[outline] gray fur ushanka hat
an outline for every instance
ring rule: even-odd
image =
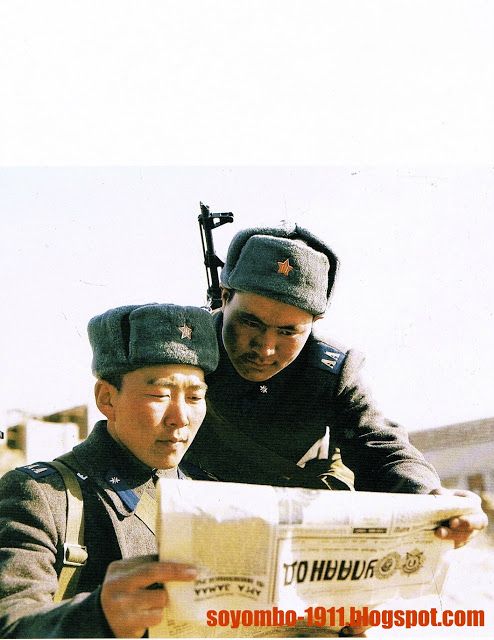
[[[179,306],[171,304],[145,304],[124,306],[112,309],[92,318],[88,325],[89,340],[93,351],[92,372],[101,379],[110,374],[123,373],[143,367],[155,365],[176,364],[192,365],[201,368],[206,373],[214,372],[218,363],[218,351],[217,340],[212,316],[205,309],[189,306]]]
[[[307,230],[295,224],[283,226],[251,228],[243,230],[235,235],[229,247],[225,264],[221,272],[220,283],[227,288],[259,294],[302,309],[313,315],[322,314],[326,310],[334,284],[338,265],[337,257],[327,245]]]

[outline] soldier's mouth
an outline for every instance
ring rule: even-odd
[[[183,440],[156,440],[156,443],[161,446],[165,446],[170,448],[174,450],[178,449],[180,445],[182,445],[187,441]]]
[[[259,362],[258,360],[248,357],[244,357],[243,360],[244,364],[245,364],[250,367],[257,369],[261,371],[265,370],[274,366],[276,364],[273,362]]]

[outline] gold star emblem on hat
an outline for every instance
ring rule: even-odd
[[[289,260],[288,258],[283,262],[279,261],[277,262],[278,266],[278,274],[281,274],[287,277],[292,269],[294,268],[289,264]]]
[[[181,338],[183,339],[187,339],[191,340],[192,334],[192,328],[185,324],[182,326],[178,327],[178,328],[181,333]]]

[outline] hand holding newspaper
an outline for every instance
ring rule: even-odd
[[[444,554],[454,545],[435,536],[434,529],[442,522],[458,515],[473,513],[478,510],[477,502],[463,497],[314,490],[216,482],[160,480],[158,487],[159,502],[157,535],[160,560],[194,563],[199,569],[198,579],[192,583],[167,583],[169,602],[165,625],[152,630],[152,635],[199,635],[203,636],[238,635],[264,635],[251,629],[219,629],[217,615],[220,610],[257,612],[255,620],[268,625],[267,610],[294,611],[302,619],[309,607],[342,607],[375,606],[396,597],[409,598],[439,592],[445,577]],[[286,628],[278,635],[286,635]]]

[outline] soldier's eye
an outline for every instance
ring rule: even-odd
[[[243,318],[242,321],[244,325],[251,327],[256,328],[260,326],[260,324],[256,321],[249,318]]]
[[[280,335],[285,336],[292,336],[296,335],[294,331],[281,329],[282,330],[279,330]]]
[[[205,397],[201,395],[192,395],[194,396],[189,396],[189,398],[188,399],[193,402],[199,402],[205,399]]]

